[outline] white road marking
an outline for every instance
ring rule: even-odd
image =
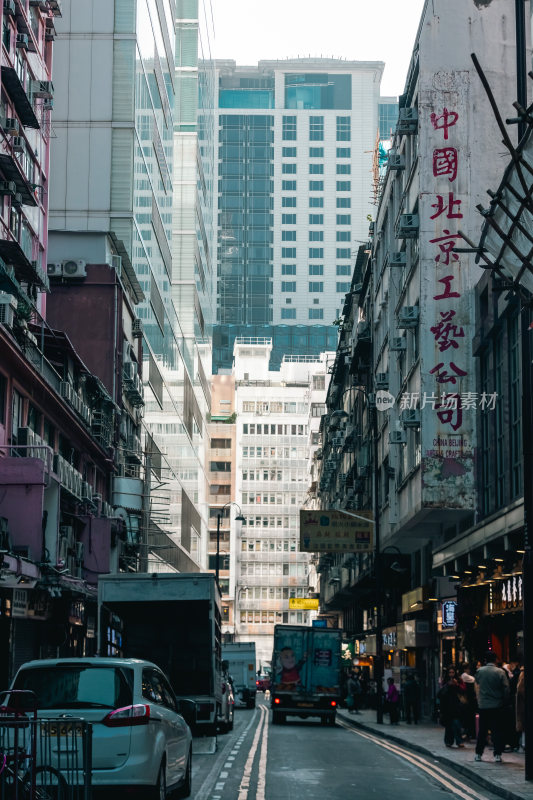
[[[259,763],[258,770],[258,782],[256,800],[265,800],[266,778],[269,726],[268,723],[268,710],[264,719]]]
[[[253,764],[258,746],[261,730],[264,723],[268,716],[268,711],[265,706],[261,706],[260,711],[261,717],[255,733],[251,748],[244,768],[243,775],[239,789],[238,800],[247,800],[250,785],[250,781]]]
[[[423,770],[453,793],[465,800],[486,800],[486,796],[479,794],[465,784],[458,781],[456,785],[450,782],[450,776],[446,771],[439,767],[434,765],[430,765],[426,759],[422,756],[407,752],[399,746],[389,741],[383,740],[360,730],[355,729],[345,723],[337,720],[337,724],[349,731],[362,737],[388,750],[394,754],[408,761],[417,767]]]

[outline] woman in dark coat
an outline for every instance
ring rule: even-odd
[[[463,709],[466,699],[466,687],[459,677],[454,667],[450,667],[446,670],[443,680],[443,685],[439,692],[438,696],[440,704],[440,716],[441,724],[445,727],[444,738],[445,746],[452,747],[454,742],[459,747],[464,747],[462,740],[462,721]]]

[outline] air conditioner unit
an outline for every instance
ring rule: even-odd
[[[14,16],[15,14],[15,4],[14,0],[4,0],[3,5],[3,10],[5,15],[10,16]]]
[[[23,195],[20,193],[15,193],[15,194],[12,199],[12,204],[20,208],[23,204]]]
[[[16,183],[13,181],[0,181],[0,195],[4,196],[9,195],[13,196],[16,192]]]
[[[14,315],[17,309],[17,301],[15,296],[0,291],[0,324],[10,327],[12,327],[14,319]]]
[[[412,107],[408,108],[399,109],[399,115],[397,123],[397,131],[401,134],[412,134],[417,132],[418,128],[418,111],[417,107]]]
[[[397,327],[408,329],[417,327],[419,319],[419,306],[407,306],[402,308],[399,313],[398,318]]]
[[[421,419],[420,416],[420,409],[405,409],[401,412],[400,417],[401,421],[404,427],[408,427],[419,428]]]
[[[391,153],[389,152],[387,164],[391,170],[401,170],[405,169],[405,157],[403,154]]]
[[[366,464],[361,464],[363,465],[358,465],[357,470],[357,474],[359,478],[363,478],[368,477],[371,473],[371,469],[370,465]]]
[[[81,493],[82,499],[92,501],[92,488],[88,482],[84,481],[82,482]]]
[[[134,338],[138,338],[142,337],[143,331],[143,327],[142,320],[138,318],[134,318],[132,325],[132,334]]]
[[[390,267],[405,267],[407,263],[407,255],[406,251],[398,251],[400,252],[395,252],[390,255],[389,262]]]
[[[391,339],[390,350],[394,352],[399,352],[406,351],[407,345],[406,339],[403,335],[399,337],[394,337]]]
[[[377,389],[388,389],[389,383],[389,375],[388,371],[386,372],[380,372],[376,374],[375,385]]]
[[[82,260],[76,260],[72,259],[62,261],[63,276],[70,279],[82,278],[86,277],[86,262]]]
[[[19,33],[16,36],[16,46],[17,48],[28,49],[29,39],[27,34]]]
[[[20,123],[17,118],[11,117],[7,117],[2,120],[2,126],[7,133],[17,134],[20,130]]]
[[[329,583],[340,582],[341,577],[340,568],[341,567],[333,567],[329,570],[328,581]]]
[[[112,266],[120,277],[121,274],[122,268],[122,256],[116,254],[112,254],[111,258],[112,264]]]
[[[404,214],[399,217],[396,233],[396,238],[417,238],[419,231],[419,218],[418,214]]]
[[[24,152],[25,146],[25,141],[23,137],[19,136],[14,136],[11,141],[12,147],[15,152]]]
[[[31,94],[33,97],[50,99],[53,98],[54,87],[52,81],[45,81],[35,80],[31,82]]]
[[[53,98],[44,98],[43,101],[42,107],[43,111],[48,111],[53,109]]]
[[[407,435],[405,430],[394,430],[389,433],[389,444],[406,444],[407,440]]]
[[[47,273],[48,277],[62,277],[63,271],[62,264],[59,262],[47,263]]]
[[[134,381],[137,376],[137,364],[132,361],[128,361],[123,364],[123,369],[124,375],[127,380]]]
[[[60,562],[66,565],[68,557],[69,546],[68,542],[66,538],[61,535],[59,540],[58,557],[58,563]]]

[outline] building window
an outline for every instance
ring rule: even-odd
[[[325,390],[325,375],[312,375],[312,386],[313,390],[318,391]]]
[[[336,285],[336,289],[337,293],[342,293],[347,294],[350,290],[350,282],[337,282]]]
[[[324,215],[322,214],[310,214],[309,217],[309,224],[312,225],[323,225],[324,223]]]
[[[312,174],[323,174],[324,172],[324,164],[322,163],[310,163],[309,166],[309,173]]]
[[[321,282],[314,281],[310,281],[309,284],[309,292],[315,293],[319,293],[323,292],[324,283],[320,281]]]
[[[336,217],[336,221],[337,225],[350,225],[351,223],[351,215],[349,214],[337,214]]]
[[[337,265],[336,268],[336,272],[337,276],[351,275],[351,265],[349,264],[344,264],[342,265]]]
[[[309,308],[308,311],[308,318],[311,319],[323,319],[323,309],[321,308]]]
[[[282,281],[281,288],[282,292],[296,292],[296,281]]]
[[[282,275],[296,275],[296,265],[294,264],[282,264]]]
[[[231,472],[231,462],[225,461],[211,461],[209,467],[210,471],[215,472]]]
[[[336,257],[342,259],[347,259],[351,258],[351,249],[349,248],[336,248]]]
[[[336,241],[341,242],[351,241],[351,232],[348,230],[344,231],[337,231],[336,234]]]
[[[313,265],[309,265],[309,275],[318,276],[322,276],[324,273],[324,269],[323,265],[315,264],[311,264]]]
[[[310,180],[309,183],[309,190],[312,191],[323,191],[324,187],[324,182],[322,181],[318,181]]]
[[[321,230],[311,230],[307,233],[309,233],[309,241],[323,241],[324,239],[324,232]]]
[[[282,230],[282,241],[296,241],[296,230]]]
[[[296,197],[282,197],[282,207],[296,207]]]
[[[351,164],[350,164],[341,163],[336,165],[336,173],[339,174],[351,174]]]
[[[309,207],[318,208],[323,208],[324,206],[324,198],[322,197],[310,197],[309,200]]]
[[[296,319],[296,309],[294,308],[282,308],[281,311],[281,319]]]
[[[296,248],[294,247],[282,247],[282,258],[293,259],[297,258],[296,257]]]
[[[312,158],[323,158],[324,156],[324,148],[322,147],[310,147],[309,152],[309,157]]]
[[[311,259],[318,258],[323,259],[324,255],[324,249],[322,248],[309,248],[309,258],[313,258]]]
[[[351,121],[349,116],[343,116],[341,117],[337,117],[336,124],[336,137],[337,141],[350,141],[351,137]]]
[[[282,180],[282,190],[285,191],[296,191],[296,180]]]
[[[309,137],[310,141],[324,141],[324,116],[310,116],[309,121]]]
[[[282,166],[282,173],[285,174],[296,174],[297,168],[297,167],[296,163],[283,163]]]
[[[282,123],[282,140],[296,140],[297,136],[297,120],[296,116],[284,116]]]
[[[351,208],[351,198],[347,197],[340,197],[336,199],[336,207],[339,208]]]
[[[296,214],[282,214],[282,224],[295,225],[296,225]]]
[[[336,187],[337,191],[351,191],[351,181],[337,181],[336,183]]]
[[[285,157],[292,157],[296,158],[297,156],[297,148],[295,147],[283,147],[282,150],[282,156]]]
[[[347,147],[337,147],[336,150],[336,157],[339,158],[350,158],[351,156],[351,148]]]

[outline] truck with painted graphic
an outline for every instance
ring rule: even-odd
[[[194,702],[194,713],[191,717],[191,726],[196,734],[215,735],[218,726],[223,725],[221,655],[221,612],[220,593],[213,573],[136,573],[103,575],[99,577],[98,591],[99,613],[99,655],[146,659],[157,664],[169,678],[177,698]]]
[[[255,642],[231,642],[223,645],[222,654],[223,659],[228,665],[228,672],[231,677],[233,685],[236,705],[251,708],[255,708],[256,688],[256,653]]]
[[[285,723],[287,716],[310,717],[319,717],[322,725],[334,725],[340,697],[341,667],[341,631],[337,629],[330,629],[293,625],[276,625],[274,629],[274,645],[272,662],[271,691],[272,724]]]

